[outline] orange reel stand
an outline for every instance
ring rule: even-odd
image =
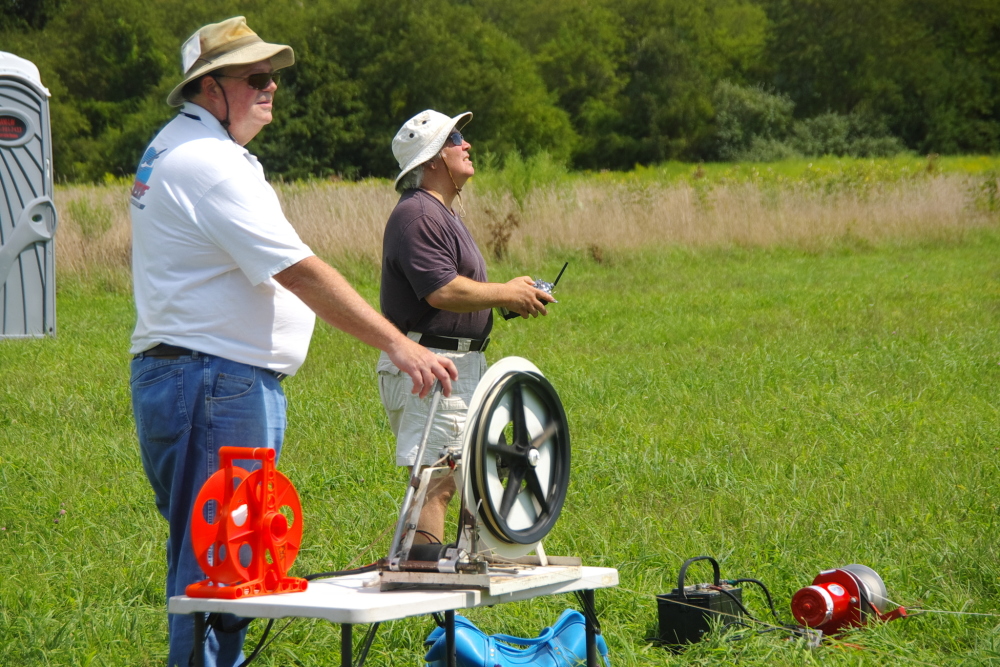
[[[308,587],[305,579],[286,576],[300,548],[302,533],[301,508],[296,490],[289,480],[275,469],[275,451],[267,448],[222,447],[220,451],[221,468],[206,481],[199,493],[192,513],[191,530],[192,544],[197,560],[208,578],[186,587],[188,597],[235,599],[266,594],[303,591]],[[232,464],[237,459],[262,460],[262,468],[251,472]]]

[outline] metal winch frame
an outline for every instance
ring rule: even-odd
[[[423,465],[429,434],[441,396],[439,387],[435,387],[427,419],[388,554],[379,564],[382,590],[403,587],[461,588],[495,586],[496,574],[511,574],[519,568],[554,566],[562,568],[579,568],[580,558],[548,557],[540,544],[560,515],[569,482],[570,438],[565,412],[556,391],[534,364],[520,357],[507,357],[492,365],[480,381],[470,401],[461,450],[445,449],[434,465]],[[428,492],[435,480],[446,475],[457,475],[456,485],[461,497],[456,540],[448,545],[414,545],[417,523]]]

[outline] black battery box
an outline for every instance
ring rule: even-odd
[[[658,611],[658,641],[669,648],[675,648],[701,640],[712,628],[713,623],[730,624],[740,619],[743,589],[721,582],[719,565],[715,559],[709,556],[699,556],[686,560],[680,570],[677,588],[670,593],[657,595]],[[686,571],[691,564],[701,560],[709,560],[713,567],[714,579],[712,584],[685,585]]]

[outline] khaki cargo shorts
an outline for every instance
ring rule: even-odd
[[[431,394],[422,399],[411,393],[413,385],[411,378],[392,363],[386,353],[382,352],[378,360],[377,369],[380,395],[393,433],[396,437],[396,464],[400,466],[410,466],[414,465],[431,403]],[[487,367],[484,352],[457,352],[428,348],[437,355],[453,360],[460,378],[452,383],[451,397],[442,397],[436,410],[423,462],[426,466],[432,464],[440,458],[443,449],[449,447],[461,447],[463,431],[468,413],[468,404]]]

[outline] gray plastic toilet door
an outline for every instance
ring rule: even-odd
[[[49,92],[41,83],[37,68],[31,62],[9,53],[0,52],[0,213],[0,338],[55,335],[55,257],[54,236],[58,219],[53,201],[50,118],[48,102]]]

